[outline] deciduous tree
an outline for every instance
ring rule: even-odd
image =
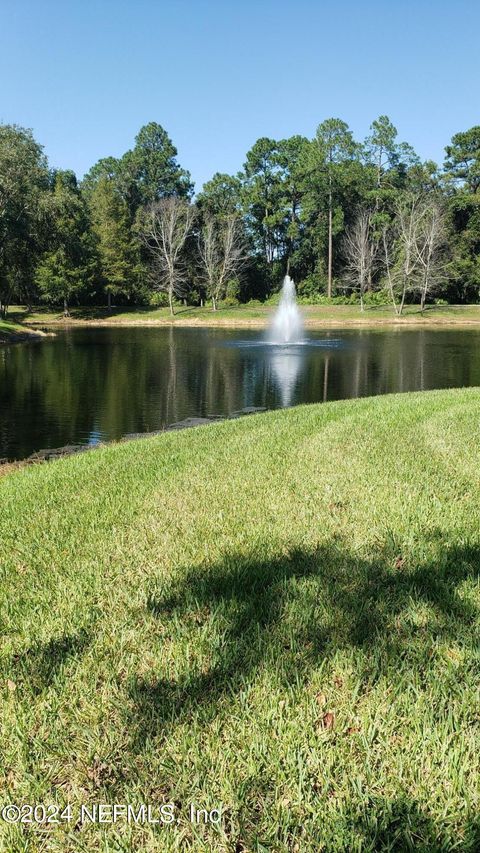
[[[30,302],[32,295],[33,270],[42,246],[44,234],[41,199],[47,192],[49,179],[46,159],[42,148],[34,139],[31,131],[14,125],[0,125],[0,313],[6,315],[12,297]]]
[[[375,260],[375,243],[372,239],[372,212],[368,210],[361,210],[357,215],[351,226],[346,230],[343,247],[346,260],[346,275],[359,294],[361,310],[364,311],[364,295],[372,276]]]
[[[139,211],[137,222],[137,231],[149,257],[150,263],[150,273],[154,288],[167,293],[171,314],[174,315],[173,297],[180,298],[186,294],[187,271],[185,260],[185,244],[190,234],[196,210],[187,200],[175,196],[171,196],[151,203]]]
[[[241,219],[236,213],[220,218],[207,216],[200,232],[199,247],[199,253],[208,296],[211,298],[213,310],[215,311],[219,301],[225,297],[228,282],[237,277],[247,258],[246,247]]]

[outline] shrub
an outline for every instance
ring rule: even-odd
[[[226,285],[226,300],[229,300],[229,304],[238,305],[240,301],[241,289],[240,282],[237,277],[228,281]]]
[[[378,305],[378,306],[390,304],[390,299],[389,295],[385,289],[381,289],[376,291],[367,291],[364,295],[364,301],[365,305]]]
[[[155,308],[168,306],[168,295],[164,292],[156,291],[150,294],[149,301],[149,305]]]

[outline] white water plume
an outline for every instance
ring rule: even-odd
[[[269,338],[272,343],[279,344],[287,344],[298,343],[302,340],[303,332],[303,321],[296,300],[296,294],[294,281],[287,274],[284,279],[281,294],[280,302],[272,320],[269,331]]]

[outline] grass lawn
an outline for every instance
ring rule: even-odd
[[[12,319],[4,320],[0,317],[0,343],[8,343],[20,340],[26,339],[28,335],[32,335],[32,330],[23,324]]]
[[[110,313],[106,308],[93,306],[72,308],[68,324],[109,325],[188,325],[257,328],[265,326],[274,308],[266,305],[241,305],[237,307],[221,308],[214,313],[210,307],[200,308],[179,306],[173,319],[167,308],[152,308],[142,307],[113,309]],[[480,305],[456,306],[428,306],[423,315],[417,305],[406,306],[405,313],[401,318],[396,317],[389,306],[369,307],[362,313],[358,306],[340,305],[324,306],[301,306],[307,328],[313,329],[326,327],[371,326],[391,324],[408,326],[413,325],[480,324]],[[61,310],[35,308],[29,311],[22,307],[13,307],[9,313],[14,321],[32,326],[64,325],[66,321]]]
[[[25,468],[0,479],[0,523],[2,599],[0,648],[1,750],[0,790],[2,802],[71,805],[73,820],[44,826],[0,824],[0,850],[19,851],[152,851],[315,853],[319,851],[478,851],[480,847],[480,715],[479,692],[480,664],[480,389],[470,389],[391,396],[302,407],[112,446],[58,462]],[[152,804],[153,808],[175,802],[175,825],[79,823],[80,803]],[[190,823],[189,804],[210,809],[222,804],[221,826]]]

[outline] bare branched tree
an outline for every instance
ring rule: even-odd
[[[344,239],[343,246],[346,262],[347,277],[359,293],[361,310],[364,311],[364,294],[371,281],[377,248],[377,244],[372,238],[372,219],[370,211],[364,210],[359,212],[353,224],[347,229]]]
[[[446,231],[444,214],[437,200],[432,199],[426,201],[423,207],[423,214],[420,224],[416,250],[420,269],[418,285],[421,311],[423,313],[427,296],[445,278],[443,252],[446,242]]]
[[[205,283],[207,297],[211,297],[213,310],[215,310],[215,302],[213,296],[219,263],[220,247],[217,232],[217,225],[214,216],[207,216],[203,226],[199,234],[198,246],[203,278]]]
[[[236,277],[247,260],[247,254],[241,218],[234,213],[217,220],[213,217],[207,217],[199,238],[199,251],[207,292],[212,301],[212,307],[215,311],[220,300],[225,297],[228,282]]]
[[[409,193],[398,199],[395,208],[395,217],[392,223],[383,229],[383,243],[385,267],[387,282],[394,309],[398,316],[402,314],[407,293],[420,294],[420,306],[423,313],[427,296],[441,280],[443,276],[443,249],[445,242],[445,231],[444,216],[436,198],[423,195]]]
[[[141,211],[138,223],[138,231],[140,238],[150,254],[151,262],[151,274],[155,288],[167,293],[171,314],[174,315],[173,300],[174,296],[180,298],[186,294],[187,275],[184,257],[184,246],[191,231],[196,209],[185,200],[177,197],[168,197],[152,203]]]
[[[396,299],[394,278],[393,273],[393,264],[395,247],[394,246],[394,241],[393,230],[389,225],[385,224],[382,230],[382,242],[384,257],[385,270],[388,289],[395,314],[398,314],[398,307]]]
[[[419,271],[419,264],[417,247],[423,214],[423,205],[418,195],[409,194],[403,198],[397,201],[395,211],[398,248],[398,263],[395,271],[399,286],[400,303],[398,310],[399,315],[402,314],[407,293],[416,289]]]

